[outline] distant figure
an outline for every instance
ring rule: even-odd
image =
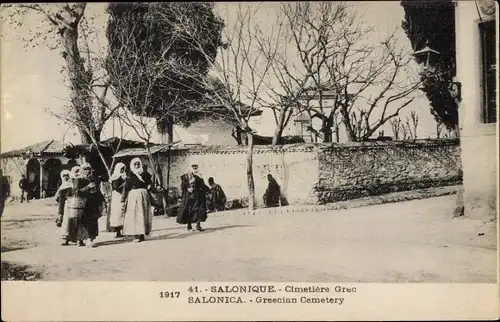
[[[186,174],[182,174],[181,179],[182,202],[177,217],[177,223],[182,224],[187,224],[188,231],[192,230],[192,224],[196,222],[196,228],[199,232],[204,230],[201,226],[201,222],[205,222],[207,218],[206,199],[206,195],[210,189],[206,186],[202,177],[198,170],[198,165],[193,164]]]
[[[0,216],[3,216],[4,206],[5,206],[5,202],[10,195],[10,185],[7,179],[3,174],[3,170],[1,168],[0,170]]]
[[[21,202],[22,204],[25,199],[29,204],[29,199],[30,185],[29,181],[24,174],[23,174],[20,181],[19,182],[19,187],[21,190]]]
[[[225,210],[225,204],[227,200],[226,196],[223,190],[220,185],[215,183],[213,178],[211,176],[208,180],[208,183],[210,188],[209,197],[207,201],[207,207],[209,211],[221,211]]]
[[[123,189],[125,184],[126,176],[126,165],[121,162],[115,165],[114,171],[112,175],[109,180],[111,184],[112,188],[111,198],[109,219],[110,227],[112,231],[116,232],[116,238],[124,237],[121,232],[123,228],[124,219],[124,215],[122,211],[123,206],[122,201],[122,197]]]
[[[281,192],[280,187],[276,180],[275,180],[271,174],[268,174],[267,178],[268,180],[268,187],[265,192],[264,196],[263,196],[266,207],[275,207],[279,205],[280,204]]]
[[[41,198],[40,184],[40,180],[38,176],[36,176],[34,182],[33,182],[30,184],[31,192],[31,199],[36,199],[37,195]],[[37,193],[38,191],[38,195]]]

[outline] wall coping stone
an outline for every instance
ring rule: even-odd
[[[253,149],[254,154],[268,153],[301,152],[314,152],[338,150],[367,149],[380,149],[394,147],[404,147],[411,148],[431,146],[458,146],[461,142],[457,139],[419,139],[408,141],[370,141],[342,143],[300,143],[277,146],[265,145],[256,145]],[[172,147],[171,152],[180,152],[183,154],[246,154],[248,150],[248,146],[230,146],[216,145],[206,146],[199,145],[195,146]],[[158,153],[165,154],[169,151],[165,149]]]

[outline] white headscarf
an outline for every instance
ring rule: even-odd
[[[55,195],[56,199],[59,195],[61,190],[62,190],[73,187],[72,186],[71,173],[69,170],[65,170],[61,171],[60,175],[62,182],[57,191]],[[69,177],[66,181],[64,177],[66,175],[70,176]]]
[[[88,176],[89,178],[92,174],[92,166],[90,165],[91,164],[86,162],[84,163],[80,166],[80,171],[84,172],[82,171],[88,169],[90,170]],[[84,176],[82,175],[84,174],[80,174],[80,177]]]
[[[143,170],[143,166],[142,162],[140,158],[134,158],[130,163],[130,171],[136,175],[140,180],[144,182],[143,178],[142,177]],[[135,168],[134,163],[135,163],[138,162],[139,164],[139,168]]]
[[[193,163],[190,168],[189,172],[190,174],[198,176],[199,178],[203,178],[202,174],[199,169],[199,165],[195,163]],[[197,168],[195,171],[193,168],[193,166],[196,166]]]
[[[81,167],[79,166],[75,166],[71,169],[70,174],[70,178],[75,179],[76,179],[80,178],[81,174],[79,172],[77,175],[77,172],[81,171]]]
[[[122,176],[122,172],[121,174],[122,169],[126,168],[126,166],[125,164],[120,162],[115,165],[114,171],[109,180],[109,182],[116,180]]]

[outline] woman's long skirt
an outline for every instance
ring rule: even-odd
[[[110,227],[113,229],[120,229],[123,227],[124,223],[124,214],[122,213],[122,209],[121,194],[115,191],[112,192],[110,207],[111,205],[110,212]]]
[[[149,235],[152,227],[152,216],[151,205],[148,193],[146,189],[133,189],[128,194],[125,206],[125,212],[123,226],[123,235]]]
[[[61,226],[61,237],[68,241],[76,242],[79,238],[81,234],[81,226],[79,230],[79,220],[83,214],[83,209],[77,209],[68,207],[68,203],[65,204],[64,211],[63,220]]]
[[[77,236],[78,240],[84,240],[89,239],[94,240],[98,236],[99,232],[99,228],[98,223],[99,213],[96,211],[92,211],[90,212],[86,212],[78,221],[78,231]]]

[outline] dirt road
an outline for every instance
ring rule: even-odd
[[[90,249],[73,246],[60,247],[54,220],[54,205],[17,205],[8,207],[2,221],[2,261],[18,265],[27,265],[39,272],[41,280],[130,281],[255,281],[346,282],[494,282],[496,278],[496,224],[463,218],[451,219],[455,195],[421,200],[335,211],[262,215],[239,215],[230,211],[209,217],[205,232],[187,232],[185,226],[176,225],[174,218],[155,218],[153,234],[143,243],[133,243],[128,240],[115,240],[112,233],[100,232],[97,248]]]

